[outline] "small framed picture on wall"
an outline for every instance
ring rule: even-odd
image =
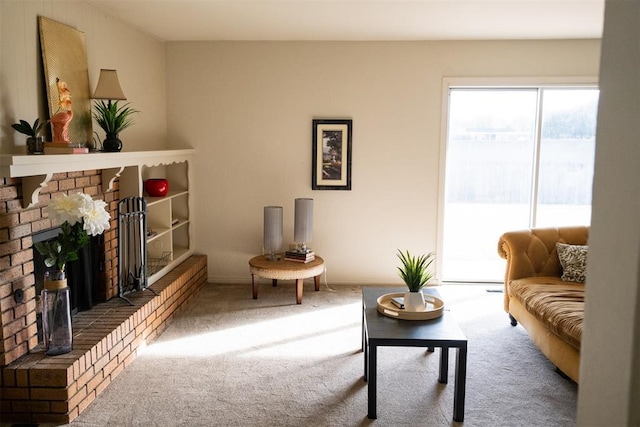
[[[352,119],[314,119],[312,125],[312,190],[351,190]]]

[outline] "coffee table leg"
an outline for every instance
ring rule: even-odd
[[[368,356],[368,339],[366,333],[366,329],[364,324],[363,322],[362,332],[362,336],[363,340],[362,344],[362,348],[364,356],[364,382],[367,382],[368,380],[369,361]]]
[[[272,279],[272,286],[275,287],[277,286],[277,279]]]
[[[368,346],[368,419],[376,419],[377,417],[376,411],[377,385],[377,346],[373,345],[374,346]]]
[[[466,344],[463,347],[457,348],[454,393],[454,421],[463,422],[464,420],[465,394],[466,390],[466,376],[467,354],[467,349]]]
[[[297,304],[301,304],[302,300],[303,288],[303,279],[296,279],[296,302]]]
[[[449,348],[445,346],[441,347],[440,360],[440,365],[439,382],[444,384],[448,384],[448,364]]]
[[[251,275],[252,279],[252,285],[253,299],[257,299],[258,295],[258,281],[255,276],[254,274]]]
[[[315,289],[315,291],[319,291],[320,289],[320,275],[314,277]]]

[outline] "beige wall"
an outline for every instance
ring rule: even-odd
[[[37,16],[44,16],[73,27],[85,33],[88,62],[90,89],[93,93],[101,67],[117,69],[120,82],[128,99],[141,113],[136,118],[136,125],[124,131],[120,136],[123,141],[124,151],[141,150],[164,147],[166,143],[165,47],[163,43],[109,15],[85,1],[44,0],[39,1],[23,0],[1,0],[0,5],[0,153],[24,153],[25,136],[14,131],[10,125],[24,118],[31,123],[39,116],[44,119],[46,102],[42,88],[42,76],[37,21]],[[102,140],[104,135],[99,127],[94,126],[94,131],[98,130]]]
[[[329,283],[367,283],[396,281],[394,251],[398,246],[418,250],[435,249],[442,77],[559,76],[597,76],[600,45],[598,41],[378,43],[169,43],[166,69],[164,45],[82,1],[27,1],[1,0],[0,5],[0,152],[21,152],[23,141],[9,126],[19,118],[35,118],[41,103],[36,20],[39,14],[73,26],[86,33],[91,88],[95,86],[99,68],[117,68],[127,96],[142,113],[136,126],[125,132],[125,150],[192,145],[197,149],[194,190],[197,248],[209,256],[210,280],[247,282],[247,258],[260,251],[262,207],[268,203],[285,206],[286,240],[291,240],[294,197],[307,196],[316,198],[315,248],[327,259]],[[591,250],[599,256],[589,263],[590,282],[607,284],[589,289],[578,415],[579,425],[634,425],[638,423],[639,372],[638,259],[638,181],[637,52],[628,40],[638,40],[638,4],[608,1],[603,50],[603,95],[599,121]],[[354,118],[353,192],[310,191],[310,122],[314,116]]]
[[[191,144],[196,148],[195,183],[196,250],[209,256],[209,280],[220,282],[249,282],[247,259],[262,250],[262,206],[279,204],[285,208],[285,242],[292,242],[294,198],[311,196],[315,201],[314,237],[311,247],[327,260],[327,279],[330,284],[397,283],[395,250],[399,248],[425,252],[436,250],[441,132],[442,77],[538,77],[598,76],[599,41],[547,41],[543,42],[212,42],[168,42],[167,55],[169,137],[172,142]],[[316,117],[353,118],[353,160],[352,191],[311,191],[311,120]]]
[[[600,85],[601,91],[598,121],[592,221],[587,278],[586,306],[578,405],[578,426],[640,426],[640,297],[640,144],[640,2],[609,1],[606,5],[602,50],[601,77]]]

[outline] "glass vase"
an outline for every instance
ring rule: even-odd
[[[42,294],[43,337],[46,355],[57,355],[67,353],[72,350],[72,331],[70,305],[70,291],[68,287],[64,272],[60,271],[50,271],[45,272],[44,287]]]

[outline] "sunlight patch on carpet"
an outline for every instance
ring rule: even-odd
[[[147,346],[144,352],[144,356],[171,357],[206,357],[233,353],[237,357],[250,357],[255,356],[281,358],[299,357],[308,359],[310,355],[320,357],[354,351],[360,349],[361,303],[349,304],[271,319],[256,321],[249,321],[234,327],[202,333],[196,333],[176,339],[164,339],[163,335],[159,340]]]

